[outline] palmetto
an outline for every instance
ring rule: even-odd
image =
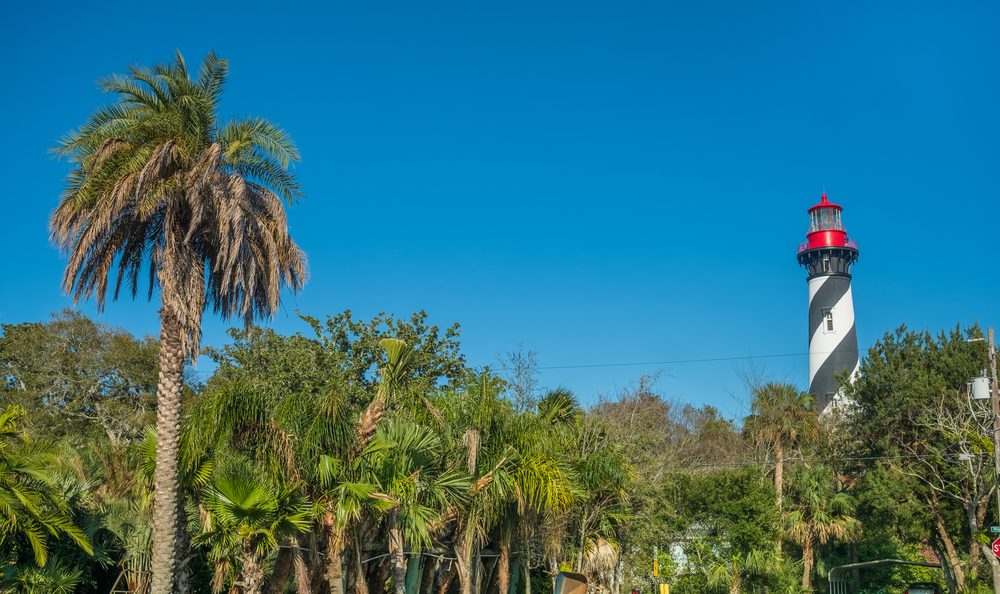
[[[810,587],[810,581],[816,547],[833,539],[842,539],[853,540],[860,536],[862,528],[861,523],[851,516],[856,508],[856,500],[847,492],[835,490],[834,477],[828,468],[822,465],[818,465],[812,468],[803,469],[796,483],[796,502],[790,508],[784,519],[785,525],[784,536],[803,548],[803,569],[802,588],[807,591]]]
[[[219,102],[227,74],[227,62],[210,53],[192,79],[179,52],[173,62],[148,68],[130,67],[126,75],[113,75],[98,81],[103,92],[119,95],[118,102],[95,111],[83,127],[63,137],[54,151],[74,164],[62,197],[50,220],[51,240],[69,257],[62,288],[77,301],[93,296],[99,311],[103,309],[109,289],[116,299],[123,288],[135,298],[146,274],[149,299],[159,288],[161,304],[160,382],[158,392],[158,458],[156,466],[152,594],[168,594],[173,580],[178,504],[176,478],[183,362],[198,355],[202,312],[209,306],[224,318],[238,317],[248,324],[259,317],[269,317],[278,306],[283,285],[297,291],[306,280],[305,256],[289,235],[283,202],[293,202],[300,194],[299,186],[287,168],[299,156],[288,134],[265,120],[250,118],[221,122],[218,117]]]
[[[773,551],[751,550],[744,553],[731,550],[729,558],[714,558],[705,569],[709,587],[724,589],[730,594],[739,594],[744,588],[744,583],[750,578],[756,576],[765,576],[777,570],[780,560]],[[709,548],[696,543],[695,547]],[[710,549],[706,552],[712,554]]]
[[[488,373],[483,373],[477,389],[451,394],[442,403],[448,431],[461,433],[451,436],[457,451],[464,456],[463,465],[473,480],[469,503],[455,513],[454,542],[457,571],[463,594],[478,592],[477,562],[473,557],[495,528],[501,550],[498,566],[498,580],[502,591],[509,585],[511,545],[516,531],[521,528],[525,517],[537,517],[565,510],[573,501],[570,479],[549,447],[549,433],[532,413],[515,414],[510,403],[502,398],[497,390],[491,389]]]
[[[214,591],[219,592],[229,578],[246,594],[258,594],[265,585],[265,560],[288,536],[307,531],[312,521],[309,506],[294,488],[277,489],[245,477],[219,477],[205,490],[204,501],[210,517],[194,542],[210,546],[209,556],[215,565]]]

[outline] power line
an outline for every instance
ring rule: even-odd
[[[666,361],[598,364],[555,366],[538,366],[539,370],[613,367],[628,366],[657,365],[684,364],[707,362],[737,361],[739,360],[773,358],[805,356],[811,354],[828,354],[834,351],[816,351],[812,353],[807,352],[780,354],[758,355],[751,355],[735,357],[728,357],[697,359],[674,360]],[[849,351],[853,349],[842,349],[842,351]]]

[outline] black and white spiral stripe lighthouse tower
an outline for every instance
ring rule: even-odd
[[[837,398],[835,373],[846,372],[853,376],[859,368],[859,359],[851,285],[850,267],[860,256],[856,243],[847,237],[841,218],[842,207],[828,201],[824,193],[820,203],[809,209],[810,225],[806,241],[799,246],[797,262],[808,270],[809,318],[809,387],[821,412]]]

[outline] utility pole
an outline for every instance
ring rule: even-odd
[[[988,348],[988,357],[990,368],[991,378],[990,389],[991,403],[993,418],[993,438],[995,465],[997,476],[997,505],[998,521],[1000,521],[1000,394],[998,394],[996,357],[994,337],[994,329],[989,327],[987,336]]]

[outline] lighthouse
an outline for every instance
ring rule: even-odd
[[[850,266],[857,260],[859,253],[855,242],[848,238],[841,217],[842,207],[828,201],[824,193],[819,203],[808,209],[810,223],[806,241],[799,246],[797,259],[800,265],[806,267],[809,299],[809,390],[815,398],[818,410],[822,411],[835,399],[837,392],[835,374],[845,372],[853,376],[859,366],[859,359],[851,285]]]

